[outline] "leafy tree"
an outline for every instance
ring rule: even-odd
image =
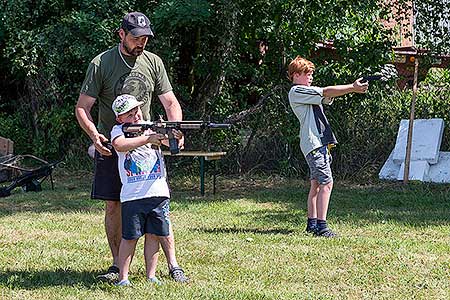
[[[388,13],[376,0],[361,1],[329,0],[156,0],[150,1],[38,0],[1,0],[0,22],[0,135],[12,138],[15,142],[17,152],[30,152],[49,158],[64,155],[80,158],[85,156],[85,150],[89,141],[81,132],[76,122],[73,111],[87,65],[94,56],[119,42],[115,33],[124,14],[129,11],[143,11],[153,21],[156,38],[149,43],[148,48],[163,58],[176,93],[182,105],[186,119],[211,119],[215,121],[230,120],[237,125],[233,131],[190,137],[192,147],[219,147],[230,152],[229,159],[222,167],[234,171],[263,170],[278,170],[287,174],[305,173],[305,167],[298,148],[298,124],[287,102],[287,92],[290,85],[286,77],[286,64],[298,54],[310,58],[316,65],[316,85],[327,85],[348,82],[390,60],[389,31],[378,21]],[[402,95],[397,95],[394,107],[388,105],[392,93],[374,92],[368,96],[349,96],[331,107],[331,120],[343,145],[337,153],[338,168],[346,169],[350,173],[368,164],[374,164],[374,153],[386,153],[386,146],[392,139],[394,129],[382,129],[384,124],[395,124],[403,112]],[[371,138],[380,142],[359,161],[355,159],[368,141],[366,133],[370,129]],[[332,55],[319,49],[316,42],[333,40],[336,51]]]

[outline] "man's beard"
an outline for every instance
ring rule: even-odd
[[[123,47],[127,55],[131,56],[136,57],[142,54],[144,50],[144,48],[140,47],[130,48],[126,42],[124,41],[123,43]]]

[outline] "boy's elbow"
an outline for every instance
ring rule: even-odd
[[[113,140],[112,143],[111,143],[114,148],[117,152],[126,152],[127,150],[125,146],[125,144],[120,141],[120,138],[117,138]]]
[[[117,152],[127,152],[129,150],[129,146],[128,148],[125,144],[118,143],[114,143],[112,144],[114,148],[116,151]]]
[[[115,146],[113,145],[114,148],[116,152],[126,152],[126,148],[125,150],[124,148],[119,146]]]

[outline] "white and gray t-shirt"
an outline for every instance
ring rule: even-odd
[[[160,149],[156,150],[151,147],[151,144],[146,144],[133,150],[125,152],[118,152],[118,168],[122,184],[120,199],[121,203],[128,201],[152,197],[170,197],[169,189],[166,177],[166,170],[162,153]],[[111,135],[111,141],[124,134],[122,130],[122,125],[116,125],[112,128]]]
[[[331,127],[323,111],[322,103],[330,105],[332,103],[332,99],[323,97],[323,88],[310,86],[298,85],[293,85],[289,92],[289,101],[291,107],[298,119],[300,124],[300,147],[305,157],[311,151],[324,145],[333,144],[337,144],[337,141],[331,129]]]

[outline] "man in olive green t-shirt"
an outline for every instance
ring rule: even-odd
[[[148,19],[144,14],[137,12],[128,13],[123,19],[121,27],[118,32],[121,42],[116,46],[96,56],[89,64],[76,107],[75,112],[78,121],[83,130],[89,135],[96,150],[95,157],[95,172],[91,195],[93,199],[105,200],[106,205],[105,214],[105,229],[113,260],[113,264],[106,274],[99,276],[100,279],[113,280],[117,277],[118,272],[117,263],[121,234],[121,221],[120,196],[121,184],[118,171],[117,155],[109,143],[111,129],[115,124],[115,115],[111,108],[112,103],[117,96],[123,94],[131,94],[139,101],[144,102],[142,109],[144,119],[149,121],[151,100],[154,95],[158,97],[164,108],[169,121],[182,121],[182,110],[173,92],[162,60],[156,55],[144,50],[149,38],[154,36]],[[170,227],[170,235],[161,243],[168,262],[169,271],[180,269],[175,258],[175,253],[173,232]],[[99,104],[98,121],[97,127],[93,122],[91,110],[95,102]],[[180,148],[185,141],[181,139],[179,143]]]

